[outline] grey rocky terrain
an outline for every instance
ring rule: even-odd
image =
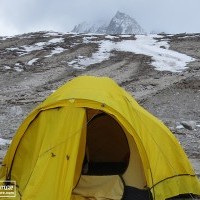
[[[200,175],[200,34],[162,35],[162,39],[168,41],[171,49],[185,54],[194,58],[195,60],[189,63],[185,69],[179,72],[163,71],[156,70],[152,65],[152,57],[142,54],[136,54],[131,52],[112,50],[109,57],[97,63],[93,62],[88,65],[85,59],[86,65],[81,65],[81,59],[91,57],[98,49],[99,44],[98,41],[104,40],[110,42],[118,42],[124,40],[134,40],[136,36],[116,35],[114,36],[98,35],[65,34],[45,32],[37,32],[11,37],[0,37],[0,134],[0,138],[4,139],[8,142],[11,140],[18,127],[30,111],[41,102],[50,94],[60,86],[76,76],[83,75],[108,76],[113,79],[121,86],[131,93],[140,104],[164,122],[168,126],[178,139],[182,145],[186,153],[192,162],[197,174]],[[0,143],[0,160],[1,162],[9,144],[5,145]]]

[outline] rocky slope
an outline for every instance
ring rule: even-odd
[[[115,15],[110,21],[110,22],[99,21],[93,24],[90,24],[86,22],[84,22],[75,26],[72,32],[77,33],[89,33],[108,34],[144,34],[145,32],[142,28],[137,22],[137,21],[128,15],[124,13],[118,11]]]
[[[56,89],[67,81],[76,76],[85,74],[99,76],[107,76],[112,78],[134,96],[142,106],[161,119],[173,132],[183,146],[187,154],[192,161],[197,173],[200,174],[200,86],[200,34],[194,34],[164,35],[155,39],[158,43],[152,44],[153,48],[157,45],[161,49],[158,54],[163,53],[163,57],[166,52],[167,48],[164,40],[168,42],[169,49],[186,54],[194,59],[188,63],[187,67],[175,72],[164,70],[157,70],[154,66],[154,58],[149,55],[145,55],[141,53],[134,53],[128,50],[124,51],[121,45],[133,42],[138,41],[138,37],[131,35],[117,35],[113,36],[107,35],[62,34],[53,32],[38,32],[11,37],[0,37],[0,126],[0,159],[2,159],[8,146],[4,143],[9,143],[22,120],[30,111]],[[192,123],[192,127],[184,129],[183,122]],[[175,61],[171,62],[172,67]]]

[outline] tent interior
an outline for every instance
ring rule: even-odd
[[[87,126],[87,133],[85,161],[85,166],[89,168],[85,170],[84,174],[91,175],[108,175],[123,174],[128,166],[129,161],[130,153],[128,142],[123,130],[115,120],[111,117],[104,113],[102,113],[97,115],[93,118],[89,122]]]
[[[131,198],[138,199],[151,199],[150,191],[146,187],[146,183],[141,159],[136,145],[132,136],[123,129],[115,118],[105,113],[90,109],[87,113],[87,127],[86,144],[84,161],[83,162],[81,175],[77,184],[73,190],[73,195],[77,196],[77,195],[85,198],[104,199],[127,199],[126,196],[131,194]]]

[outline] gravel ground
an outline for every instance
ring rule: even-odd
[[[29,45],[40,42],[46,42],[50,39],[56,38],[55,36],[49,35],[45,32],[37,32],[14,37],[9,39],[0,38],[0,116],[0,137],[6,139],[11,139],[22,121],[29,112],[37,105],[41,102],[58,87],[74,77],[83,74],[101,76],[107,76],[113,78],[119,85],[123,87],[133,95],[139,103],[156,116],[160,118],[172,131],[179,140],[188,156],[193,164],[198,175],[200,175],[200,76],[200,34],[195,34],[163,35],[163,38],[168,40],[171,49],[184,53],[193,57],[195,61],[189,63],[187,69],[178,73],[174,73],[167,71],[157,71],[150,65],[152,58],[145,55],[113,51],[110,59],[97,64],[90,65],[85,69],[75,69],[67,63],[74,59],[78,59],[80,55],[82,56],[91,56],[96,50],[98,46],[95,42],[82,44],[83,40],[83,35],[73,35],[67,34],[62,36],[65,41],[59,46],[66,50],[59,54],[47,57],[55,47],[56,44],[47,44],[44,49],[39,49],[27,54],[19,56],[19,48],[25,45]],[[181,126],[182,121],[193,121],[196,125],[194,129],[189,130]],[[8,146],[4,146],[0,145],[0,163],[4,156]],[[91,41],[97,41],[105,38],[105,36],[102,35],[93,37],[89,36]],[[38,59],[32,66],[28,65],[28,61],[37,57]],[[119,37],[112,39],[119,41],[126,38]],[[12,51],[7,48],[18,48]]]

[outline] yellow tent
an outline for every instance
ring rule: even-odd
[[[109,78],[101,77],[81,76],[70,81],[61,87],[51,95],[28,116],[21,125],[14,137],[3,162],[0,172],[0,180],[12,180],[16,181],[17,189],[17,195],[15,199],[32,200],[65,200],[76,199],[78,200],[90,198],[95,199],[126,199],[126,196],[142,194],[144,199],[151,199],[160,200],[186,193],[200,195],[200,183],[187,157],[182,148],[174,136],[165,126],[160,120],[153,116],[139,105],[130,95]]]

